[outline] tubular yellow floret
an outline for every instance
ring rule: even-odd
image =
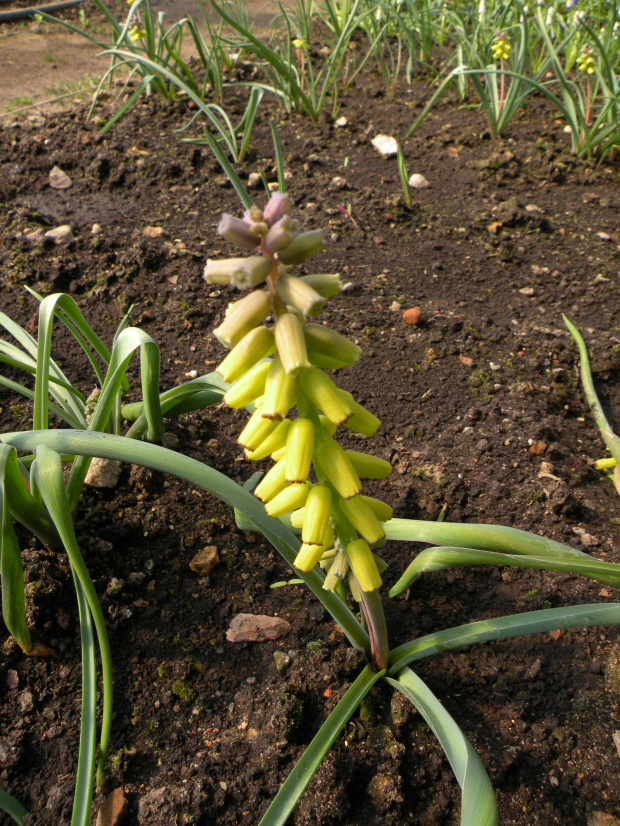
[[[343,289],[343,284],[338,273],[333,274],[313,274],[300,277],[317,292],[326,299],[338,295]]]
[[[288,431],[291,425],[291,421],[286,419],[279,423],[273,432],[268,435],[265,440],[252,451],[245,450],[247,458],[253,461],[262,460],[279,449],[286,446]]]
[[[271,453],[271,457],[274,461],[278,461],[286,456],[286,444],[284,446],[278,449]]]
[[[254,491],[254,495],[264,503],[270,501],[283,490],[288,486],[285,477],[285,461],[283,458],[273,466],[265,475],[261,480]]]
[[[371,508],[380,522],[387,522],[393,517],[393,509],[391,506],[379,499],[361,494],[361,499]]]
[[[286,248],[281,250],[278,254],[279,259],[283,264],[288,265],[298,264],[322,251],[326,248],[324,233],[322,229],[317,229],[304,232],[298,235]]]
[[[387,461],[366,453],[351,450],[347,450],[346,454],[352,465],[360,478],[369,479],[385,479],[392,473],[392,465]]]
[[[348,429],[369,437],[374,436],[381,424],[380,420],[364,407],[354,400],[351,394],[345,391],[340,391],[352,408],[353,414],[350,419],[343,425]]]
[[[353,414],[352,407],[330,378],[316,367],[311,367],[298,379],[304,391],[310,399],[323,413],[328,419],[337,424],[344,424]]]
[[[293,512],[292,512],[290,516],[291,526],[296,529],[301,529],[303,525],[303,521],[304,513],[305,506],[302,508],[300,508]]]
[[[253,401],[263,394],[264,390],[266,375],[270,365],[267,360],[256,365],[248,371],[232,385],[223,397],[223,401],[230,407],[234,409],[239,409]]]
[[[289,485],[282,491],[265,505],[265,509],[270,516],[274,517],[278,517],[304,506],[308,493],[309,489],[307,484],[297,484]]]
[[[291,305],[301,312],[306,316],[314,316],[318,314],[327,300],[314,290],[308,283],[297,277],[289,275],[284,275],[277,280],[276,284],[276,288],[279,295],[286,304]]]
[[[306,481],[311,467],[315,439],[313,423],[308,419],[304,418],[298,418],[292,424],[288,432],[286,448],[286,478],[289,483],[300,483]]]
[[[363,500],[361,496],[357,496],[347,500],[341,499],[339,504],[344,514],[354,527],[369,543],[374,544],[385,537],[385,533],[372,508]]]
[[[304,327],[304,333],[308,350],[347,364],[353,364],[357,362],[362,352],[361,348],[349,339],[326,326],[311,323],[307,323]]]
[[[317,456],[323,470],[340,495],[345,499],[349,499],[359,494],[363,488],[356,472],[341,446],[331,438],[318,445],[317,450]]]
[[[309,572],[327,553],[331,555],[336,553],[332,546],[334,538],[334,530],[329,527],[323,544],[314,544],[302,543],[300,550],[294,562],[295,567],[305,572]]]
[[[285,372],[280,356],[276,355],[272,361],[271,366],[267,374],[265,386],[265,394],[261,414],[265,418],[281,420],[285,417],[293,404],[296,379]]]
[[[257,447],[274,431],[278,424],[278,422],[263,418],[261,414],[261,409],[257,408],[248,421],[238,438],[238,443],[249,450],[253,450]]]
[[[329,525],[332,498],[330,489],[323,485],[314,485],[311,489],[304,507],[302,525],[302,540],[305,544],[314,545],[323,545]]]
[[[208,260],[204,270],[204,278],[208,283],[225,284],[231,284],[239,289],[249,289],[262,283],[270,273],[272,266],[270,259],[260,255],[252,255],[247,257],[218,260]]]
[[[337,429],[337,424],[333,422],[323,415],[319,415],[320,426],[321,425],[320,435],[322,439],[327,439],[332,437]]]
[[[229,305],[227,309],[224,322],[212,332],[222,345],[230,349],[254,328],[260,324],[271,312],[271,301],[267,292],[256,290],[238,301]]]
[[[365,592],[371,592],[376,590],[381,587],[382,581],[369,546],[363,539],[360,539],[348,544],[346,551],[348,559],[361,589]]]
[[[237,343],[216,369],[226,382],[230,383],[241,377],[250,368],[259,361],[275,352],[275,343],[273,331],[264,326],[259,326],[250,331]]]
[[[301,323],[294,313],[287,312],[282,314],[277,320],[275,326],[275,339],[277,347],[285,372],[292,376],[298,376],[304,373],[310,366],[308,359],[306,346]]]

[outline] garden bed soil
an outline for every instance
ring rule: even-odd
[[[617,169],[576,161],[568,152],[567,137],[542,102],[534,100],[501,141],[492,141],[480,116],[447,100],[404,145],[409,171],[425,174],[431,186],[413,193],[413,210],[403,206],[395,160],[381,159],[369,142],[380,131],[401,138],[429,95],[424,81],[386,95],[381,79],[368,75],[342,98],[343,128],[324,117],[318,125],[264,101],[242,176],[262,168],[275,181],[268,119],[275,118],[291,178],[289,188],[306,227],[325,227],[330,244],[307,271],[339,272],[351,288],[329,302],[321,318],[362,345],[362,360],[338,374],[340,383],[382,419],[383,427],[369,444],[349,435],[344,442],[391,460],[395,473],[371,487],[403,517],[435,520],[446,505],[448,521],[497,523],[534,531],[617,563],[620,504],[612,484],[592,467],[604,450],[579,384],[576,350],[561,320],[564,312],[583,330],[591,352],[597,390],[615,422],[620,409],[619,274],[619,198]],[[200,490],[140,468],[125,468],[116,491],[84,490],[76,530],[108,620],[115,674],[115,707],[109,777],[95,807],[119,787],[127,802],[125,824],[256,824],[288,772],[364,663],[313,596],[297,585],[272,589],[292,573],[261,536],[237,530],[230,509]],[[2,309],[36,335],[36,303],[23,288],[71,293],[95,329],[108,341],[131,304],[134,319],[161,347],[163,389],[214,369],[223,352],[211,335],[233,293],[204,283],[204,260],[235,253],[215,232],[221,212],[240,212],[239,202],[206,149],[182,143],[175,131],[189,116],[185,105],[143,100],[107,137],[83,109],[21,120],[0,129],[0,246]],[[415,668],[466,732],[491,775],[503,824],[614,824],[620,816],[618,635],[613,627],[514,638],[430,658]],[[80,653],[75,595],[66,558],[49,554],[22,532],[31,624],[35,638],[57,649],[59,660],[26,658],[4,633],[0,672],[0,785],[26,804],[29,824],[69,824],[79,735]],[[457,824],[460,793],[444,754],[419,714],[385,684],[378,685],[341,735],[290,820],[295,824]],[[617,600],[614,590],[572,575],[502,568],[464,568],[423,577],[404,597],[384,601],[392,645],[456,624],[547,607]],[[255,470],[234,440],[247,416],[219,406],[169,423],[181,450],[242,482]],[[289,635],[269,643],[230,643],[225,632],[237,613],[278,615],[291,623]],[[86,394],[93,380],[76,347],[57,329],[53,353]],[[391,586],[421,546],[391,541],[381,552],[390,565],[383,579]],[[2,390],[2,430],[30,428],[30,405]],[[207,578],[189,569],[197,550],[215,545],[222,561]],[[42,231],[69,223],[77,240],[69,247],[42,243]],[[64,191],[49,188],[49,171],[57,164],[74,182]],[[406,325],[402,312],[417,306],[422,314],[418,326]]]

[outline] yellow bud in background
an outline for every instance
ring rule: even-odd
[[[382,581],[369,546],[363,539],[360,539],[348,544],[346,551],[349,562],[361,589],[365,592],[371,592],[376,590],[381,587]]]
[[[376,498],[364,495],[361,495],[361,499],[371,508],[380,522],[387,522],[393,517],[393,508],[383,501]]]
[[[322,229],[317,229],[304,232],[299,235],[285,248],[278,253],[279,260],[286,265],[291,265],[298,264],[322,251],[326,248],[324,233]]]
[[[315,440],[313,423],[308,419],[298,418],[292,424],[288,432],[286,448],[286,478],[289,483],[301,483],[307,480],[312,461]]]
[[[293,404],[294,394],[296,381],[295,377],[286,373],[280,356],[276,355],[272,361],[271,366],[267,374],[265,386],[265,394],[261,414],[265,418],[281,420],[286,416]]]
[[[347,450],[346,455],[360,478],[369,479],[385,479],[391,474],[393,469],[390,463],[386,461],[370,454],[351,450]]]
[[[277,320],[275,326],[275,339],[279,355],[286,373],[292,376],[298,376],[304,373],[310,366],[307,355],[307,351],[301,323],[295,314],[288,312],[282,314]]]
[[[317,448],[317,456],[323,470],[332,484],[344,499],[349,499],[360,494],[362,486],[356,471],[340,445],[332,439],[330,439],[319,444]]]
[[[314,545],[323,545],[329,525],[332,498],[331,491],[326,485],[314,485],[311,489],[303,509],[302,532],[302,540],[305,544]]]
[[[337,424],[344,424],[353,414],[352,407],[331,379],[316,367],[310,367],[299,379],[301,386],[306,394],[319,410],[333,422]]]
[[[264,390],[266,375],[271,362],[265,361],[256,365],[248,371],[232,385],[223,397],[223,401],[230,407],[234,409],[239,409],[253,401],[263,394]]]
[[[301,312],[305,316],[314,316],[318,314],[327,300],[314,290],[308,283],[297,277],[289,275],[284,275],[277,280],[276,285],[276,289],[279,295],[287,305],[291,305]]]
[[[381,422],[377,417],[357,402],[356,402],[351,394],[345,391],[340,391],[344,396],[347,402],[351,407],[353,411],[353,415],[344,423],[344,427],[365,436],[371,437],[376,433],[380,426]]]
[[[238,438],[238,443],[249,450],[253,450],[257,447],[274,431],[279,422],[263,418],[261,414],[261,410],[259,407],[252,415],[244,428]]]
[[[265,509],[268,514],[273,517],[278,517],[302,507],[305,503],[309,490],[308,485],[304,483],[290,485],[272,499],[265,505]]]
[[[355,528],[369,543],[374,544],[385,537],[385,533],[372,508],[363,500],[361,496],[357,496],[347,500],[341,499],[339,503],[343,513]]]
[[[264,503],[269,501],[286,488],[288,484],[285,478],[285,461],[283,458],[271,468],[260,481],[254,491],[254,495]]]
[[[278,461],[286,456],[286,445],[271,453],[271,457],[274,461]]]
[[[236,302],[229,305],[224,321],[213,332],[222,345],[230,349],[254,328],[260,324],[271,312],[271,300],[268,293],[258,290],[253,292]]]
[[[331,438],[335,433],[337,429],[337,425],[325,416],[320,414],[319,419],[321,428],[320,431],[320,435],[323,440]]]
[[[361,348],[344,336],[329,327],[317,324],[307,323],[304,327],[304,333],[308,350],[312,350],[322,355],[349,365],[357,362],[362,352]]]
[[[300,530],[303,526],[303,522],[305,506],[291,513],[290,517],[291,525],[294,529]]]
[[[258,461],[265,458],[281,448],[286,446],[288,431],[292,423],[287,418],[277,425],[275,429],[253,450],[246,450],[246,454],[247,458],[253,461]]]
[[[339,294],[343,288],[343,284],[338,273],[333,274],[316,274],[301,276],[301,279],[308,284],[318,293],[325,298],[333,297]]]
[[[275,352],[275,343],[273,331],[264,326],[259,326],[247,333],[234,347],[216,369],[226,382],[230,383],[241,377],[246,371],[259,361]]]
[[[338,550],[329,569],[322,588],[326,590],[334,591],[347,575],[350,566],[346,555],[343,550]]]

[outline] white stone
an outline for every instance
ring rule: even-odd
[[[54,166],[49,174],[49,182],[51,187],[57,189],[69,189],[72,185],[72,179],[61,169],[57,166]]]
[[[346,117],[342,116],[341,115],[334,123],[334,127],[337,128],[342,128],[348,125],[348,121]]]
[[[44,238],[50,241],[57,245],[67,245],[73,242],[75,239],[70,225],[62,225],[46,232]]]
[[[430,185],[428,181],[423,174],[415,173],[410,176],[408,183],[410,187],[414,189],[421,189],[429,187]]]
[[[248,178],[248,188],[255,189],[260,187],[262,183],[262,178],[260,174],[256,172],[251,172]]]
[[[95,223],[92,227],[91,232],[93,235],[97,235],[101,233],[102,232],[102,228],[100,224],[99,223]]]
[[[372,139],[371,143],[384,158],[388,158],[396,156],[398,151],[398,144],[395,138],[382,134],[381,134]]]
[[[143,233],[146,237],[157,238],[161,237],[165,234],[165,230],[162,227],[148,226],[144,229]]]
[[[103,458],[95,457],[92,461],[85,479],[85,484],[98,488],[114,488],[118,481],[121,470],[121,464],[117,461]]]

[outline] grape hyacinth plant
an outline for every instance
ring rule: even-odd
[[[333,329],[312,322],[329,297],[338,294],[343,286],[338,274],[295,276],[289,270],[325,249],[323,230],[301,231],[300,223],[292,215],[293,203],[287,194],[275,191],[264,210],[252,205],[240,219],[225,213],[218,227],[219,235],[253,253],[248,257],[206,262],[205,281],[254,291],[228,307],[224,321],[213,333],[230,352],[215,370],[232,385],[222,399],[234,410],[253,404],[255,409],[238,439],[249,459],[256,461],[271,457],[275,463],[253,491],[271,517],[290,516],[292,526],[301,530],[301,546],[294,563],[298,571],[310,572],[318,562],[327,572],[323,588],[345,595],[344,580],[361,606],[371,640],[372,662],[377,670],[385,669],[388,655],[387,634],[378,592],[385,563],[371,550],[386,539],[382,523],[392,518],[392,508],[380,500],[363,494],[361,479],[385,479],[392,471],[391,463],[366,453],[343,449],[334,437],[339,425],[364,436],[374,436],[381,422],[322,371],[355,364],[362,351],[357,345]],[[273,327],[264,322],[271,315]],[[289,415],[296,406],[297,417]]]

